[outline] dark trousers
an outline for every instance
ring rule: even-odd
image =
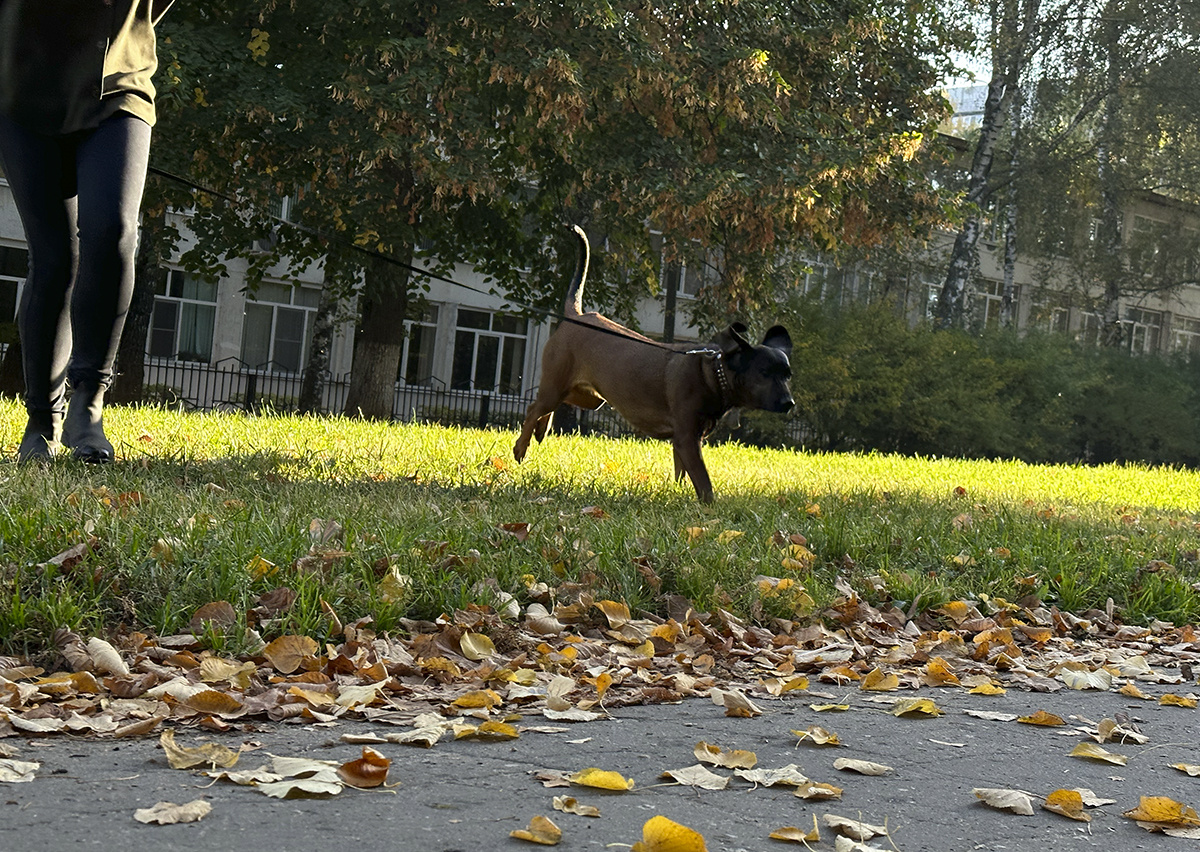
[[[118,345],[133,292],[139,211],[148,163],[151,129],[143,120],[120,112],[94,129],[65,136],[47,136],[33,132],[0,115],[0,156],[22,220],[29,251],[29,269],[16,316],[22,347],[26,405],[29,412],[63,409],[65,379],[74,387],[106,388],[111,382]]]

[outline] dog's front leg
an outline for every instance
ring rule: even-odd
[[[701,453],[701,443],[699,435],[689,431],[688,433],[676,433],[672,440],[674,453],[677,479],[681,478],[681,471],[686,472],[694,487],[698,500],[703,503],[711,503],[713,499],[713,486]]]

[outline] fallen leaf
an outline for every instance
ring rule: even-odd
[[[174,729],[166,729],[160,736],[159,744],[166,755],[172,769],[189,769],[199,766],[229,768],[236,764],[240,754],[222,745],[210,742],[198,747],[185,747],[175,744]]]
[[[562,831],[547,817],[538,815],[531,818],[527,829],[518,829],[511,831],[509,836],[515,838],[542,845],[556,845],[561,841]]]
[[[497,721],[487,721],[478,726],[468,725],[454,725],[451,729],[455,739],[474,738],[488,740],[510,740],[518,738],[519,732],[516,727],[510,724]]]
[[[576,772],[569,776],[569,780],[576,785],[616,791],[624,791],[632,789],[636,783],[632,778],[625,778],[616,772],[603,770],[593,767]]]
[[[1169,766],[1194,777],[1200,776],[1200,765],[1184,763],[1176,763]]]
[[[263,794],[273,798],[285,799],[298,798],[327,797],[339,794],[345,785],[338,780],[333,780],[323,777],[303,777],[301,778],[286,778],[281,781],[257,784],[256,789]]]
[[[777,769],[734,769],[734,775],[754,784],[768,787],[777,785],[796,786],[809,783],[809,780],[798,765],[791,764]]]
[[[313,657],[318,652],[318,646],[315,640],[308,636],[292,635],[286,635],[273,640],[263,649],[262,654],[271,664],[274,669],[282,674],[290,674],[296,671],[306,659]]]
[[[795,797],[815,801],[841,798],[844,789],[825,782],[811,782],[798,786],[794,793]]]
[[[371,748],[364,746],[360,758],[342,764],[337,771],[338,777],[349,786],[366,789],[382,785],[386,780],[391,761],[385,756]]]
[[[492,709],[503,703],[501,696],[495,691],[487,689],[468,692],[460,696],[450,703],[454,706],[464,709]]]
[[[714,704],[725,707],[726,716],[742,718],[750,718],[761,715],[762,711],[749,699],[738,691],[726,691],[713,687],[709,692],[710,697]]]
[[[1182,696],[1171,694],[1165,694],[1159,698],[1159,704],[1163,706],[1175,706],[1187,708],[1196,708],[1198,703],[1196,698],[1192,696]]]
[[[842,712],[850,710],[850,704],[840,704],[829,703],[825,704],[811,704],[809,708],[817,712],[828,712],[832,711],[837,712]]]
[[[864,676],[860,684],[860,689],[868,691],[891,691],[899,688],[899,678],[893,673],[885,673],[881,668],[876,668]]]
[[[722,790],[728,786],[729,778],[715,774],[699,763],[695,765],[680,769],[663,771],[662,777],[670,778],[680,784],[710,790]]]
[[[36,762],[5,758],[0,760],[0,783],[20,783],[34,781],[35,773],[40,767],[40,763]]]
[[[213,808],[210,803],[201,799],[181,805],[169,802],[160,802],[149,808],[139,809],[134,812],[134,819],[144,824],[171,825],[175,824],[196,822],[209,814]]]
[[[1113,687],[1113,675],[1105,669],[1089,670],[1085,668],[1070,668],[1065,665],[1058,670],[1058,678],[1070,688],[1078,690],[1093,689],[1107,691]]]
[[[992,683],[981,683],[967,691],[972,694],[991,695],[1002,695],[1007,692],[1004,688]]]
[[[1025,724],[1044,726],[1060,726],[1065,725],[1065,721],[1058,715],[1040,709],[1033,714],[1028,716],[1018,717],[1016,721]]]
[[[800,843],[806,845],[820,841],[820,835],[816,815],[813,813],[813,829],[809,831],[790,826],[777,829],[768,835],[772,839]]]
[[[110,674],[118,676],[124,676],[129,674],[129,669],[115,648],[108,642],[99,638],[92,638],[87,641],[86,649],[95,667],[95,671],[105,674]]]
[[[484,660],[496,654],[496,650],[493,642],[487,635],[467,632],[460,639],[460,647],[464,656],[468,659],[476,662]]]
[[[703,836],[694,830],[659,815],[651,818],[643,825],[642,840],[634,843],[630,852],[707,852]]]
[[[885,765],[867,761],[854,759],[840,758],[835,760],[833,765],[835,769],[843,771],[850,771],[869,776],[879,776],[894,771],[892,767]]]
[[[997,809],[1004,810],[1023,815],[1030,815],[1034,813],[1032,795],[1018,790],[998,788],[974,788],[972,792],[979,799],[989,806]]]
[[[1048,795],[1041,806],[1045,809],[1077,821],[1090,822],[1092,817],[1083,811],[1084,805],[1082,796],[1078,791],[1071,789],[1058,789]]]
[[[1124,812],[1123,816],[1137,821],[1139,825],[1152,831],[1170,828],[1184,828],[1200,826],[1200,819],[1194,809],[1181,802],[1166,797],[1158,796],[1151,797],[1141,796],[1137,808]]]
[[[815,745],[824,746],[839,746],[841,745],[838,735],[820,726],[809,726],[811,727],[801,730],[792,729],[791,733],[799,738],[800,741],[808,741]]]
[[[1128,682],[1117,691],[1123,695],[1144,700],[1153,700],[1153,696],[1147,694],[1141,690],[1132,681]]]
[[[701,741],[694,748],[694,756],[701,762],[732,769],[752,769],[757,763],[757,757],[754,752],[736,749],[725,751],[718,746]]]
[[[827,813],[823,818],[824,823],[837,834],[858,841],[865,841],[877,836],[886,836],[888,832],[885,826],[879,826]]]
[[[553,798],[552,803],[554,809],[567,813],[589,817],[599,817],[600,813],[599,809],[593,806],[580,803],[576,798],[568,796],[558,796]]]
[[[912,699],[904,699],[897,701],[892,710],[892,714],[897,717],[911,716],[918,717],[936,717],[944,715],[944,711],[937,707],[936,703],[928,698],[916,698]]]
[[[1070,756],[1101,761],[1117,765],[1127,765],[1128,757],[1107,750],[1091,742],[1082,742],[1069,752]]]

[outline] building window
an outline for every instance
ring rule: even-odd
[[[216,310],[217,285],[186,274],[180,270],[169,270],[157,285],[148,341],[148,355],[183,361],[211,362]]]
[[[1162,316],[1161,312],[1135,308],[1128,308],[1122,321],[1123,330],[1127,344],[1131,352],[1142,354],[1154,353],[1160,351],[1162,326]]]
[[[1200,356],[1200,319],[1176,316],[1172,321],[1172,350],[1183,353],[1191,357]]]
[[[521,393],[527,330],[527,321],[515,316],[459,308],[457,316],[457,324],[452,362],[451,389],[486,391],[517,394]]]
[[[289,372],[301,372],[305,364],[313,332],[313,322],[320,299],[321,292],[318,288],[270,282],[263,282],[252,296],[248,296],[245,306],[241,359],[251,368]]]
[[[404,385],[430,385],[433,378],[433,360],[435,349],[438,306],[427,306],[420,320],[405,321],[406,332],[398,378]]]
[[[974,322],[984,328],[996,328],[1000,326],[1003,304],[1004,281],[983,279],[979,282],[974,295]],[[1014,305],[1018,297],[1017,288],[1014,288]]]

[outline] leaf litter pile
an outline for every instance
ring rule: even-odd
[[[204,649],[200,637],[210,622],[232,623],[237,615],[226,601],[204,605],[192,619],[193,633],[157,637],[134,631],[109,640],[61,629],[53,636],[62,668],[52,671],[0,656],[0,783],[32,782],[41,766],[2,740],[63,734],[104,739],[156,736],[171,768],[192,771],[275,798],[332,797],[347,789],[394,788],[386,748],[402,745],[430,748],[447,739],[513,740],[528,732],[561,733],[563,724],[602,721],[617,707],[705,697],[730,717],[756,717],[768,701],[801,700],[835,720],[849,689],[901,716],[932,719],[944,713],[933,699],[889,696],[900,691],[934,686],[988,697],[1012,688],[1031,691],[1101,690],[1152,701],[1138,683],[1177,685],[1179,690],[1156,699],[1163,705],[1195,708],[1193,665],[1200,659],[1200,638],[1191,626],[1121,624],[1112,607],[1072,615],[1030,600],[1025,606],[998,599],[953,602],[913,617],[892,605],[871,606],[842,580],[831,607],[802,619],[751,624],[726,611],[698,612],[682,597],[665,596],[662,616],[631,612],[623,602],[597,598],[586,575],[583,582],[529,583],[524,602],[502,594],[499,608],[475,606],[426,622],[406,621],[404,636],[376,633],[369,617],[346,625],[325,605],[337,641],[321,645],[309,636],[281,635],[234,660]],[[693,765],[665,770],[653,781],[723,791],[734,781],[752,788],[785,785],[810,802],[839,801],[844,791],[826,779],[810,779],[799,766],[758,767],[756,754],[699,741]],[[250,731],[252,723],[336,724],[343,719],[376,723],[374,733],[344,735],[344,741],[362,746],[361,756],[345,762],[271,755],[248,769],[244,755],[259,746],[184,745],[208,732]],[[1113,803],[1087,790],[1060,789],[1043,793],[976,787],[974,795],[987,806],[1028,816],[1039,809],[1081,822],[1090,820],[1089,809]],[[1063,755],[1120,765],[1149,738],[1120,715],[1075,729],[1083,741]],[[780,826],[769,837],[808,846],[821,840],[822,824],[838,850],[870,849],[873,837],[893,848],[887,827],[828,813],[810,827]],[[1149,831],[1200,839],[1200,817],[1190,805],[1162,796],[1145,796],[1123,815]],[[706,849],[699,832],[656,815],[631,847],[640,852],[689,852]],[[573,773],[533,772],[542,785],[623,792],[635,789],[635,779],[587,766]],[[212,807],[198,800],[180,805],[163,801],[133,814],[142,823],[167,824],[202,820]],[[564,833],[548,816],[538,815],[510,837],[542,845],[557,845]],[[255,602],[260,626],[287,609],[297,594],[281,586]],[[1027,716],[967,710],[972,715],[1005,722],[1061,728],[1069,723],[1045,710]],[[831,726],[790,731],[796,742],[819,748],[843,745]],[[762,595],[788,593],[803,607],[812,603],[796,581],[758,577]],[[888,775],[897,770],[871,761],[839,758],[831,766],[847,774]],[[563,794],[548,803],[558,813],[600,818],[597,806]],[[1172,768],[1200,776],[1200,765],[1179,761]],[[780,538],[786,561],[796,545]],[[654,585],[653,568],[643,565],[642,575]]]

